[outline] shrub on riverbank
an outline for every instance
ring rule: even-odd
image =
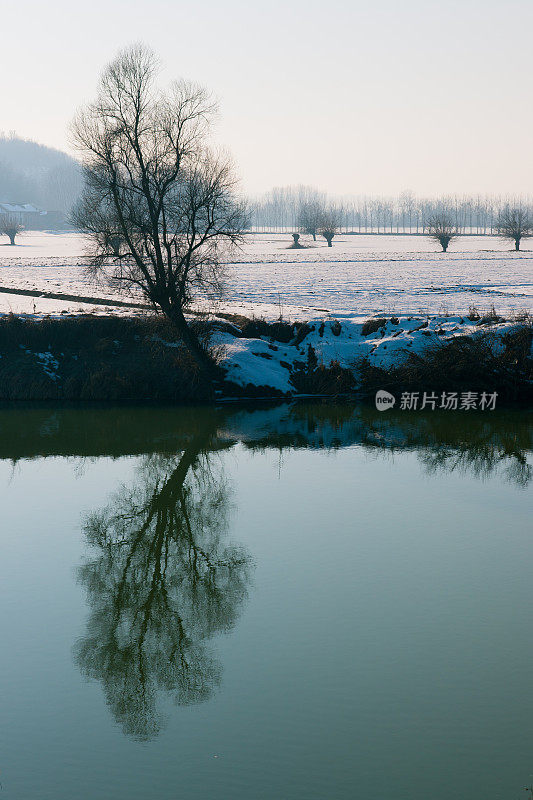
[[[532,325],[529,318],[494,327],[468,328],[468,334],[445,337],[446,331],[425,324],[414,328],[402,344],[393,328],[384,336],[367,341],[356,324],[350,329],[337,323],[272,323],[231,315],[201,321],[200,337],[219,366],[213,382],[203,376],[168,322],[163,317],[84,316],[37,320],[11,315],[0,319],[0,400],[149,400],[177,402],[191,402],[219,397],[278,398],[293,395],[341,396],[361,392],[368,395],[380,388],[402,391],[498,392],[498,403],[533,405]],[[363,342],[369,354],[357,362]],[[378,359],[374,353],[382,341]]]
[[[285,321],[268,321],[255,317],[251,319],[245,318],[240,318],[240,329],[242,337],[251,338],[256,338],[265,337],[269,338],[273,341],[283,343],[298,342],[302,340],[308,330],[308,326],[304,323],[292,323]]]
[[[308,395],[339,396],[353,392],[355,388],[355,377],[352,370],[342,367],[338,361],[333,361],[327,366],[319,362],[313,347],[309,345],[307,351],[307,357],[306,362],[297,363],[291,375],[290,381],[298,394]]]
[[[533,336],[533,327],[529,322],[518,326],[500,338],[491,332],[481,333],[475,336],[458,336],[443,343],[437,343],[422,353],[410,352],[403,363],[388,369],[378,368],[365,359],[357,364],[362,391],[368,395],[381,388],[395,391],[498,392],[499,402],[533,405],[533,362],[531,351]]]
[[[182,346],[167,322],[159,317],[138,318],[107,316],[97,317],[85,316],[34,321],[10,315],[0,319],[0,400],[151,400],[187,402],[208,399],[212,396],[212,387],[201,375],[194,361]]]

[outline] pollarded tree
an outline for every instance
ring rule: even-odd
[[[156,61],[152,51],[142,45],[135,45],[123,51],[102,73],[97,99],[78,114],[73,124],[73,139],[83,157],[85,188],[74,214],[75,224],[88,235],[91,244],[94,269],[126,290],[137,289],[170,320],[202,370],[212,372],[212,361],[184,313],[199,296],[210,297],[220,291],[224,265],[235,246],[240,245],[247,222],[246,208],[236,195],[236,182],[231,161],[227,156],[213,153],[208,146],[209,123],[216,109],[205,90],[190,82],[176,81],[166,93],[155,86]]]
[[[24,230],[23,225],[18,222],[16,218],[6,214],[0,215],[0,233],[8,236],[10,240],[10,245],[15,245],[15,237]]]
[[[528,210],[518,207],[507,207],[500,212],[495,226],[497,234],[503,238],[514,241],[516,251],[520,250],[520,243],[522,238],[528,237],[533,234],[533,220],[528,211]]]
[[[325,209],[322,216],[319,227],[320,234],[327,240],[328,247],[332,247],[332,241],[339,227],[339,212],[332,206]]]
[[[436,212],[428,218],[427,223],[428,235],[432,238],[439,242],[442,248],[443,252],[446,252],[450,242],[459,235],[457,228],[451,217],[447,212]]]
[[[315,241],[325,214],[325,206],[318,200],[308,200],[300,204],[298,212],[298,225],[304,233],[312,236]]]

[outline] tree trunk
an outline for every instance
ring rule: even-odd
[[[8,233],[7,235],[9,236],[10,242],[11,245],[15,245],[15,238],[16,234]]]
[[[443,243],[442,246],[443,252],[446,252],[447,250],[448,245],[447,243]]]
[[[313,232],[313,239],[316,243],[316,234],[317,233]]]
[[[211,381],[216,377],[216,366],[202,347],[196,335],[187,322],[181,309],[176,310],[171,310],[165,313],[172,323],[180,335],[184,343],[203,375]]]
[[[515,239],[515,250],[518,251],[519,251],[520,247],[520,238],[516,238],[518,239]]]

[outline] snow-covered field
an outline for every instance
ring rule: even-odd
[[[249,236],[241,253],[227,268],[228,288],[222,309],[251,315],[302,319],[319,314],[425,313],[432,314],[464,314],[472,304],[482,312],[493,304],[499,313],[533,309],[533,242],[524,241],[524,252],[514,253],[508,244],[495,237],[463,237],[453,242],[447,254],[439,253],[437,244],[423,236],[338,235],[330,249],[323,240],[314,243],[310,237],[301,237],[308,247],[300,250],[288,249],[292,240],[289,234],[256,234]],[[74,233],[57,234],[32,232],[20,237],[18,246],[0,246],[0,288],[20,288],[33,291],[113,298],[114,294],[109,288],[95,286],[85,273],[84,238]],[[106,309],[73,301],[45,300],[0,293],[0,312],[32,313],[34,301],[37,314],[94,310],[101,313]]]
[[[314,312],[326,309],[334,313],[416,312],[439,313],[464,313],[472,303],[482,310],[494,305],[501,311],[533,308],[533,252],[512,253],[506,244],[494,237],[465,237],[452,244],[449,253],[440,253],[434,242],[422,236],[337,236],[331,249],[321,242],[305,250],[287,250],[287,236],[263,236],[250,245],[230,273],[230,297],[233,302],[271,303],[292,315],[294,308]]]
[[[440,253],[432,240],[418,236],[336,236],[332,249],[307,237],[306,249],[290,249],[291,236],[258,234],[247,237],[245,246],[233,263],[227,265],[227,294],[217,310],[267,318],[309,323],[304,341],[285,344],[236,336],[226,327],[215,336],[215,342],[222,346],[228,379],[239,385],[269,386],[287,394],[292,391],[291,374],[295,364],[304,361],[310,345],[325,366],[334,361],[349,369],[364,355],[376,366],[387,368],[400,362],[410,351],[421,353],[432,344],[459,335],[474,335],[488,326],[467,317],[469,308],[475,305],[481,316],[493,306],[499,314],[510,319],[489,324],[497,340],[515,326],[512,317],[516,312],[533,311],[533,250],[516,253],[499,239],[486,237],[465,237],[453,243],[448,254]],[[0,249],[0,312],[25,313],[34,316],[87,313],[143,313],[131,309],[81,302],[80,297],[120,299],[108,286],[96,286],[87,274],[83,238],[75,234],[27,233],[19,246]],[[381,328],[368,336],[361,332],[365,319],[375,314],[388,318]],[[54,299],[36,296],[43,292],[73,295],[74,300]],[[34,297],[10,294],[10,288],[34,292]]]

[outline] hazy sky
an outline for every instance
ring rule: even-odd
[[[533,194],[533,67],[531,59],[533,0],[322,0],[270,0],[261,4],[242,0],[167,1],[97,0],[78,5],[64,0],[25,0],[24,4],[4,3],[2,11],[3,36],[0,60],[3,75],[0,129],[62,148],[68,148],[67,126],[76,108],[94,97],[98,73],[120,48],[140,39],[154,48],[164,65],[163,79],[185,76],[209,86],[220,99],[221,115],[217,135],[234,154],[244,189],[255,194],[276,185],[307,183],[337,194],[393,194],[407,188],[422,194],[464,192]]]

